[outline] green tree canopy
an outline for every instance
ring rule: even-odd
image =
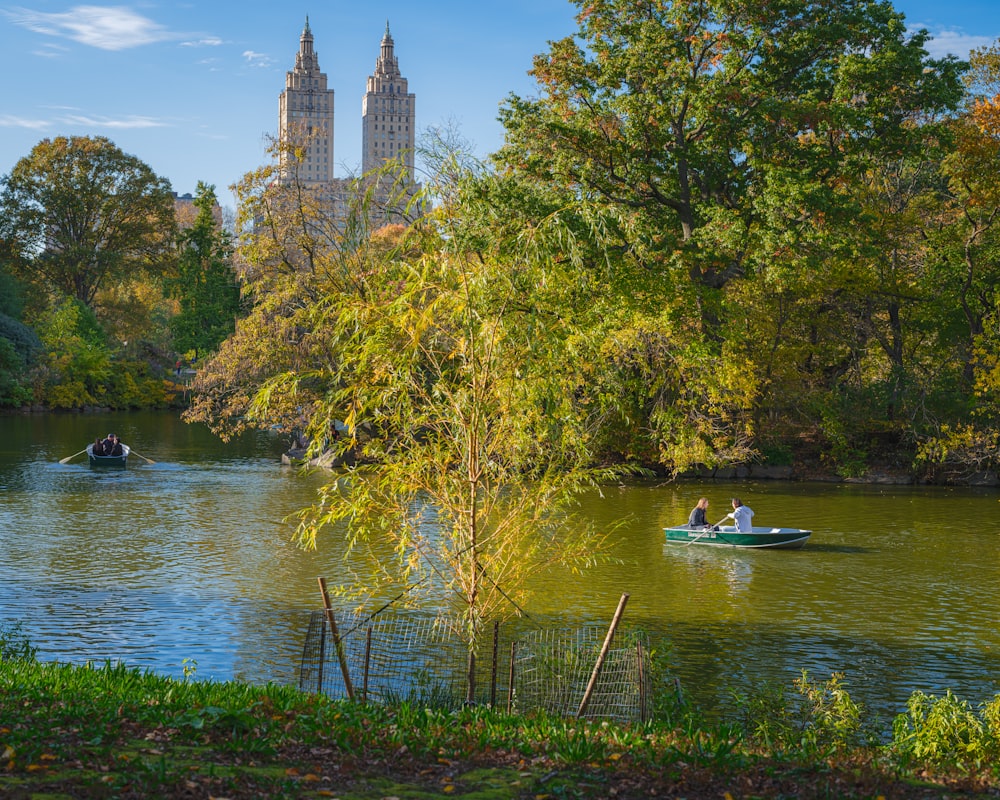
[[[927,33],[910,34],[890,3],[861,0],[790,0],[781,3],[720,0],[598,0],[580,3],[579,32],[555,43],[533,63],[541,94],[535,100],[511,96],[500,113],[508,137],[496,160],[501,166],[569,189],[582,202],[614,206],[621,215],[619,238],[630,256],[650,269],[687,275],[695,287],[720,287],[767,262],[771,254],[759,246],[767,228],[779,227],[787,241],[819,216],[851,211],[837,196],[840,182],[869,161],[907,150],[913,144],[912,118],[952,108],[961,99],[960,61],[930,59],[924,49]]]
[[[123,152],[105,137],[60,137],[42,140],[27,157],[21,159],[4,181],[0,204],[23,257],[13,263],[24,280],[42,283],[46,289],[65,294],[92,307],[99,289],[113,287],[116,281],[145,273],[156,273],[164,269],[172,256],[175,225],[172,193],[168,181],[155,175],[144,162]]]
[[[215,217],[217,202],[214,187],[199,181],[194,202],[198,212],[192,226],[180,234],[181,247],[176,273],[167,280],[167,291],[179,300],[181,310],[171,321],[175,349],[182,353],[193,350],[197,356],[215,351],[221,342],[233,333],[240,308],[240,291],[232,262],[233,248],[228,234],[220,226]]]

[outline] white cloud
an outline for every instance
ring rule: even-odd
[[[166,127],[167,123],[150,117],[136,116],[123,117],[118,119],[106,117],[78,115],[67,115],[60,120],[63,124],[84,126],[90,128],[100,128],[120,130],[127,129],[140,129],[160,127]]]
[[[925,43],[925,48],[932,58],[942,58],[948,55],[953,55],[961,59],[968,59],[971,50],[993,45],[996,41],[995,37],[968,34],[956,29],[946,29],[933,30],[928,27],[917,24],[908,25],[909,30],[914,31],[924,28],[928,30],[931,38]]]
[[[28,119],[11,115],[0,115],[0,127],[11,128],[22,128],[32,130],[41,130],[50,126],[51,122],[47,120],[32,119]]]
[[[181,47],[195,47],[216,46],[220,46],[224,44],[224,42],[221,38],[215,37],[205,37],[201,39],[181,42]]]
[[[259,53],[249,50],[243,52],[243,56],[251,66],[260,67],[268,67],[274,63],[271,57],[265,54]]]
[[[69,48],[61,44],[50,42],[45,42],[40,49],[33,51],[33,54],[45,58],[54,58],[62,56],[69,51]]]
[[[116,51],[167,40],[178,39],[179,35],[173,33],[158,23],[123,7],[83,5],[62,13],[45,13],[23,8],[15,8],[4,12],[14,23],[37,33],[70,39],[79,43],[105,50]]]

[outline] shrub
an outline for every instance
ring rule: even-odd
[[[943,769],[968,769],[988,762],[999,754],[997,734],[1000,728],[1000,695],[983,708],[983,716],[978,715],[968,702],[956,698],[949,689],[941,698],[915,691],[908,702],[906,713],[898,715],[893,724],[892,751],[903,765],[923,764]]]

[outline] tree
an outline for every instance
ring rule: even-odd
[[[36,391],[38,398],[54,408],[77,408],[106,400],[107,384],[112,372],[112,354],[107,344],[107,338],[92,310],[77,299],[65,298],[53,306],[39,321],[40,336],[46,351],[45,363],[39,377],[41,384]]]
[[[167,280],[168,291],[179,299],[180,311],[170,322],[175,348],[181,353],[194,350],[196,357],[213,351],[233,332],[240,307],[240,291],[232,263],[232,246],[228,234],[220,228],[214,216],[217,203],[214,187],[199,182],[193,203],[199,212],[191,225],[180,234],[181,248],[176,275]]]
[[[42,141],[20,160],[4,181],[0,205],[22,253],[19,274],[23,279],[42,283],[46,289],[64,294],[92,307],[100,288],[112,289],[117,281],[163,270],[171,258],[175,228],[172,193],[168,181],[159,177],[141,160],[123,152],[105,137],[59,137]]]
[[[630,367],[622,387],[641,386],[660,402],[634,405],[630,430],[647,430],[660,447],[662,462],[675,470],[715,452],[719,461],[747,459],[755,430],[774,431],[773,414],[785,419],[787,398],[809,398],[799,380],[834,400],[847,375],[856,377],[872,341],[897,348],[879,307],[854,292],[856,287],[877,285],[864,260],[877,252],[879,243],[866,229],[869,194],[866,184],[884,164],[921,162],[944,117],[962,100],[961,61],[928,58],[925,32],[911,34],[888,2],[797,0],[778,3],[731,2],[727,0],[599,0],[579,4],[578,33],[556,42],[533,63],[540,94],[536,98],[509,97],[501,112],[508,137],[495,162],[510,174],[541,183],[605,219],[610,291],[621,292],[617,318],[641,317],[634,346],[616,360]],[[880,269],[907,282],[895,264],[883,261]],[[652,297],[661,305],[658,317],[644,307]],[[895,303],[894,287],[886,287],[884,307]],[[802,418],[817,418],[816,408],[803,405]],[[753,420],[741,416],[741,408],[754,407]],[[858,327],[867,314],[878,325]],[[706,388],[692,398],[699,380]]]
[[[923,48],[927,33],[907,34],[902,18],[888,3],[863,0],[793,0],[781,3],[733,3],[726,0],[581,1],[578,34],[553,43],[549,52],[535,58],[533,71],[542,94],[535,100],[511,96],[500,113],[508,137],[496,160],[502,167],[567,188],[582,201],[620,210],[619,245],[651,272],[674,273],[677,291],[685,291],[684,274],[705,302],[704,288],[719,288],[755,269],[766,268],[768,253],[758,246],[768,229],[778,228],[786,237],[843,206],[836,201],[841,179],[866,161],[910,147],[912,114],[951,108],[960,100],[959,61],[929,59]]]
[[[431,216],[395,234],[393,245],[367,266],[363,291],[327,293],[316,305],[314,329],[331,331],[333,357],[322,365],[273,377],[257,400],[261,409],[274,391],[293,396],[299,382],[330,387],[309,425],[316,442],[342,420],[348,431],[338,446],[357,455],[358,465],[347,480],[331,480],[318,507],[305,512],[299,532],[302,542],[312,546],[323,532],[340,532],[354,546],[391,541],[398,559],[392,571],[384,561],[344,591],[383,592],[387,585],[437,597],[446,610],[457,605],[469,646],[468,700],[474,700],[474,655],[485,621],[518,613],[527,576],[560,562],[578,568],[602,556],[607,531],[596,532],[572,519],[572,498],[599,473],[592,465],[590,415],[576,400],[584,377],[578,355],[593,351],[592,335],[601,283],[578,279],[570,243],[557,216],[531,233],[497,229],[490,240],[477,235],[486,229],[476,199],[495,178],[466,176],[460,190]]]
[[[298,533],[302,546],[316,547],[325,536],[342,536],[350,547],[364,552],[369,543],[391,541],[396,558],[367,561],[372,570],[351,575],[335,589],[346,594],[383,596],[404,589],[409,598],[431,594],[443,615],[460,614],[469,647],[469,695],[474,691],[474,653],[485,619],[517,613],[529,574],[558,562],[580,567],[601,555],[605,534],[570,522],[573,494],[595,477],[589,449],[592,418],[577,396],[585,378],[577,367],[576,350],[595,352],[589,341],[603,288],[599,281],[576,279],[573,238],[558,215],[528,233],[510,219],[494,228],[485,200],[522,187],[441,162],[449,181],[437,189],[437,211],[411,226],[379,224],[370,204],[385,204],[358,183],[348,209],[334,207],[293,180],[273,182],[267,168],[241,181],[241,213],[252,214],[257,224],[240,238],[240,256],[255,305],[234,334],[206,364],[195,383],[195,413],[219,426],[221,417],[239,417],[241,423],[270,427],[277,421],[305,426],[315,454],[327,446],[358,461],[347,477],[332,475],[316,506],[302,511]],[[240,363],[248,365],[237,379],[224,379]]]

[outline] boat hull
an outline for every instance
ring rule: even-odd
[[[792,528],[773,528],[755,527],[749,532],[739,532],[723,530],[708,530],[682,525],[663,529],[668,544],[700,545],[750,549],[798,549],[804,546],[812,531]]]
[[[92,451],[92,445],[88,445],[86,450],[89,460],[90,466],[95,467],[113,467],[122,468],[126,466],[129,453],[129,449],[128,445],[123,445],[123,451],[122,455],[112,456],[94,455]]]

